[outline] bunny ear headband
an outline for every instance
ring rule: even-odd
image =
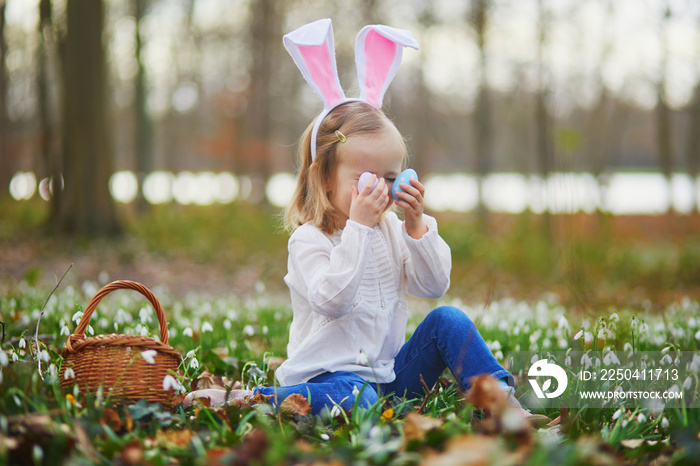
[[[334,108],[343,103],[351,101],[363,101],[377,108],[381,107],[384,94],[395,75],[402,59],[403,47],[410,47],[417,50],[418,44],[411,32],[382,25],[367,25],[357,35],[355,45],[355,57],[360,90],[360,99],[350,99],[346,97],[338,79],[331,19],[321,19],[307,24],[283,36],[283,44],[306,80],[323,101],[324,109],[315,121],[311,138],[311,158],[315,160],[317,134],[322,121]]]

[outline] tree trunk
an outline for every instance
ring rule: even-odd
[[[551,220],[549,210],[549,193],[547,189],[548,179],[554,163],[554,156],[552,130],[553,123],[547,107],[548,89],[548,84],[545,74],[544,51],[547,39],[548,14],[543,0],[539,0],[538,50],[537,89],[535,107],[536,141],[536,148],[538,164],[538,170],[543,180],[544,186],[544,194],[543,229],[545,235],[551,236]]]
[[[153,170],[153,130],[152,123],[147,111],[147,78],[146,71],[143,61],[143,44],[140,23],[144,16],[146,0],[134,0],[134,9],[136,26],[135,33],[135,57],[137,64],[137,70],[135,86],[135,130],[136,170],[140,188],[137,200],[137,209],[141,214],[147,210],[148,205],[143,196],[143,183],[148,173]]]
[[[666,80],[668,47],[667,40],[668,24],[671,17],[670,5],[666,2],[666,9],[661,27],[661,41],[662,45],[661,49],[662,57],[659,82],[657,88],[657,104],[656,108],[657,126],[657,148],[659,155],[659,162],[661,170],[667,180],[669,201],[667,212],[673,211],[672,192],[673,150],[672,143],[672,130],[671,113],[666,100]]]
[[[700,189],[700,184],[698,177],[700,174],[700,132],[696,129],[700,128],[700,82],[695,85],[694,95],[689,108],[689,125],[687,149],[687,172],[691,178],[693,189],[693,206],[696,212],[700,213],[700,203],[698,200],[698,192]]]
[[[41,0],[39,5],[40,15],[38,30],[40,42],[37,61],[38,65],[37,78],[39,123],[39,153],[42,166],[39,177],[56,175],[57,160],[54,152],[54,128],[52,115],[49,70],[49,60],[52,38],[52,9],[51,0]]]
[[[90,0],[68,0],[66,5],[67,19],[67,31],[63,69],[63,136],[62,161],[63,189],[54,185],[54,200],[52,216],[53,227],[59,232],[74,235],[100,235],[116,233],[120,231],[108,185],[113,168],[112,147],[107,117],[107,93],[105,52],[102,40],[104,17],[104,6],[102,1]]]
[[[250,79],[248,114],[246,134],[247,155],[250,169],[253,175],[261,176],[265,181],[270,175],[270,156],[269,145],[272,133],[272,106],[271,97],[272,79],[274,71],[274,62],[281,39],[281,19],[278,13],[278,0],[255,0],[252,4],[252,20],[250,25],[251,51],[253,58],[250,73]]]
[[[9,140],[7,102],[8,74],[6,66],[7,48],[7,44],[5,38],[5,28],[6,22],[5,18],[6,0],[0,0],[0,197],[7,195],[10,181],[13,174],[9,151]]]
[[[484,199],[484,181],[491,169],[493,153],[493,135],[491,118],[492,108],[488,86],[487,71],[486,38],[490,0],[474,0],[471,13],[471,22],[476,34],[480,60],[479,65],[480,80],[477,94],[475,118],[476,170],[478,178],[478,204],[477,208],[480,228],[485,231],[489,231],[489,218]]]

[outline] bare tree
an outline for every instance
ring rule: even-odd
[[[135,31],[135,57],[137,65],[137,72],[135,80],[135,100],[134,104],[135,118],[135,131],[136,169],[141,187],[146,176],[153,168],[153,126],[147,110],[147,76],[143,58],[143,38],[141,28],[141,21],[145,14],[147,0],[132,0],[136,26]],[[142,212],[147,208],[147,204],[140,189],[137,204],[137,209]]]
[[[664,12],[660,30],[661,44],[661,60],[659,74],[659,79],[657,85],[657,103],[656,107],[657,129],[657,146],[661,171],[667,179],[669,200],[672,199],[672,189],[671,185],[672,181],[673,159],[672,132],[672,115],[667,102],[666,87],[667,60],[668,58],[668,28],[672,13],[667,0],[664,5]],[[672,202],[669,202],[668,211],[673,209]]]
[[[696,129],[700,128],[700,78],[695,85],[693,96],[688,107],[689,117],[689,128],[688,132],[686,161],[688,174],[691,177],[693,189],[693,205],[696,212],[700,213],[700,203],[698,202],[697,195],[700,185],[698,178],[700,175],[700,132]],[[700,17],[698,17],[698,29],[700,29]],[[700,42],[697,49],[700,51]]]
[[[63,183],[55,182],[51,221],[57,231],[73,235],[88,234],[113,234],[121,230],[116,217],[114,204],[109,192],[108,185],[113,166],[111,134],[107,122],[106,68],[105,49],[102,40],[104,21],[104,5],[102,1],[90,0],[68,0],[66,6],[67,28],[63,61],[63,130],[62,167]]]
[[[248,160],[251,173],[265,180],[270,176],[271,155],[269,145],[272,134],[273,108],[271,89],[275,61],[279,54],[279,45],[281,41],[281,26],[282,18],[279,10],[283,7],[278,0],[255,0],[251,3],[250,46],[252,56],[247,117],[245,134],[246,138],[246,156]]]
[[[8,76],[6,64],[7,50],[7,44],[5,38],[5,32],[6,20],[5,16],[6,4],[6,0],[0,0],[0,196],[7,193],[12,172],[10,164],[9,145],[8,141],[9,133],[8,129],[7,100]]]
[[[548,40],[547,33],[550,19],[550,15],[546,8],[544,0],[538,0],[539,17],[538,22],[537,65],[537,77],[535,103],[536,147],[536,155],[538,162],[538,170],[545,184],[554,165],[553,128],[553,122],[547,106],[547,101],[549,97],[549,83],[546,76],[545,49]],[[551,235],[551,220],[547,206],[544,207],[544,231],[546,235]]]
[[[492,6],[492,0],[472,0],[471,8],[469,12],[469,21],[476,35],[476,40],[479,51],[479,81],[476,102],[475,118],[476,170],[478,177],[478,208],[479,223],[484,229],[488,229],[488,214],[484,201],[484,183],[486,175],[490,172],[492,163],[493,151],[492,109],[491,98],[488,86],[487,67],[486,37],[488,25],[489,11]]]
[[[43,170],[48,176],[57,175],[57,163],[54,151],[54,144],[55,136],[53,120],[53,110],[51,104],[51,77],[49,71],[49,57],[52,50],[53,34],[52,5],[51,0],[41,0],[39,4],[39,18],[38,29],[40,44],[38,49],[37,66],[38,64],[37,77],[39,128],[39,152]]]

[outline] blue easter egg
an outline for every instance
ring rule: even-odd
[[[402,200],[396,196],[398,192],[406,192],[400,188],[400,184],[403,183],[411,186],[410,179],[419,179],[415,170],[409,168],[400,173],[397,177],[393,183],[392,188],[392,196],[396,201]]]

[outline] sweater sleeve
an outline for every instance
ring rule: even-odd
[[[434,299],[442,296],[449,290],[451,267],[451,252],[449,246],[438,234],[437,222],[434,218],[424,214],[424,218],[429,230],[419,239],[414,239],[406,233],[405,224],[401,226],[402,234],[407,250],[405,265],[407,284],[407,291],[414,296]]]
[[[313,311],[330,318],[339,318],[351,311],[357,298],[361,275],[371,249],[371,239],[373,229],[349,220],[342,232],[340,243],[335,246],[324,233],[312,226],[303,226],[296,230],[289,240],[288,249],[289,254],[287,284],[307,300]]]

